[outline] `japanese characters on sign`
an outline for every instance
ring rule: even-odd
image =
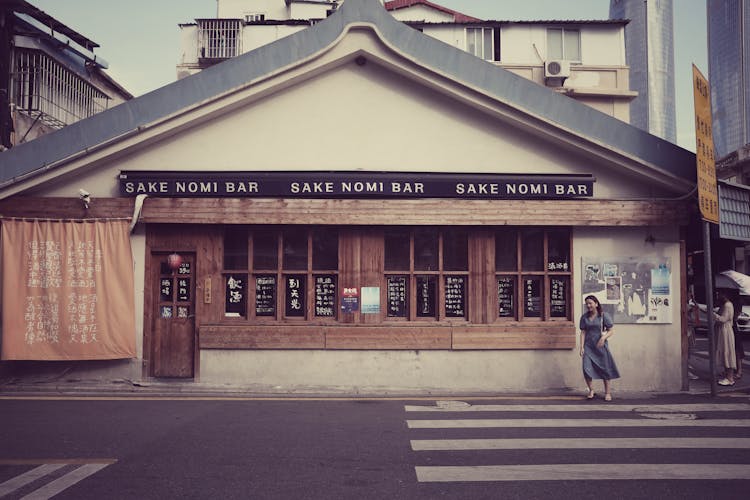
[[[255,277],[256,283],[255,314],[260,317],[275,317],[276,313],[276,277],[271,275],[259,275]]]
[[[285,301],[285,315],[288,317],[305,317],[305,299],[306,277],[305,275],[287,275],[285,278],[286,282]]]
[[[97,303],[97,279],[102,270],[101,264],[102,258],[101,250],[96,249],[93,241],[70,242],[64,246],[60,241],[41,240],[34,239],[26,243],[25,253],[26,259],[26,287],[27,293],[24,313],[25,327],[25,342],[30,345],[37,343],[58,343],[62,341],[84,344],[98,342]],[[61,332],[61,307],[64,307],[68,319],[66,330]],[[63,288],[68,290],[67,297],[62,292]]]
[[[524,317],[541,317],[542,314],[541,278],[526,278],[524,281]]]
[[[513,277],[500,277],[497,279],[498,295],[498,316],[501,318],[515,318],[515,313],[514,299],[515,295],[515,281]]]
[[[225,305],[225,315],[228,317],[240,317],[246,315],[246,275],[242,274],[227,275],[226,282]]]
[[[407,276],[388,276],[387,281],[387,317],[406,317],[407,311]]]
[[[445,276],[445,313],[446,317],[465,317],[465,290],[466,278],[463,276]]]
[[[567,317],[567,278],[558,278],[552,277],[550,280],[550,294],[551,298],[550,307],[550,313],[551,317],[558,317],[563,318]]]
[[[712,130],[711,100],[710,95],[709,82],[693,64],[693,85],[696,133],[696,159],[699,206],[703,220],[718,224],[720,219],[716,174],[714,146]]]
[[[434,276],[417,276],[417,310],[416,312],[418,317],[435,317],[436,291],[436,282]]]
[[[317,275],[315,278],[315,316],[320,317],[335,317],[336,309],[336,275]]]

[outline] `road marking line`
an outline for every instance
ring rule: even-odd
[[[26,465],[49,464],[79,465],[95,463],[108,464],[113,464],[117,462],[117,459],[109,458],[67,458],[63,459],[57,458],[38,458],[36,459],[0,459],[0,465]]]
[[[592,405],[587,403],[574,405],[469,405],[465,406],[453,405],[422,406],[410,405],[405,406],[405,412],[589,412],[593,411],[649,413],[654,412],[666,413],[673,412],[739,411],[750,411],[750,404],[735,403],[731,404],[673,404],[655,405],[633,404],[622,404]]]
[[[447,419],[443,420],[407,420],[408,428],[507,428],[568,427],[750,427],[750,420],[744,419],[683,420],[658,419],[523,419]]]
[[[750,479],[750,465],[742,464],[553,464],[547,465],[466,466],[415,466],[418,482],[514,481],[601,480],[673,480],[677,479],[694,480],[719,480]]]
[[[67,464],[45,464],[28,471],[0,484],[0,498],[10,494],[39,479],[65,466]]]
[[[20,500],[46,500],[56,495],[106,467],[111,464],[85,464],[68,473],[25,496]]]
[[[750,438],[604,438],[600,439],[592,438],[576,438],[528,439],[521,438],[517,439],[453,439],[431,440],[411,440],[412,451],[445,451],[468,450],[504,450],[527,449],[647,449],[654,448],[665,449],[676,448],[685,449],[690,448],[701,449],[705,448],[730,449],[750,449]]]

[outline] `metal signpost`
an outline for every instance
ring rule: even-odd
[[[713,279],[710,231],[711,224],[719,224],[719,210],[713,140],[712,135],[712,121],[709,82],[693,64],[693,81],[696,135],[696,149],[697,183],[700,211],[702,216],[704,256],[704,276],[706,292],[709,350],[709,360],[711,388],[711,395],[715,396],[717,392],[716,369],[715,364],[716,342],[714,328]]]

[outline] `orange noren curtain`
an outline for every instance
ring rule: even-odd
[[[92,221],[2,220],[3,305],[1,352],[2,360],[93,360],[135,358],[134,279],[128,220]]]

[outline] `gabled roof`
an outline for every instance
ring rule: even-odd
[[[480,19],[472,17],[429,1],[427,0],[394,0],[392,1],[386,1],[384,5],[387,11],[392,11],[410,7],[417,5],[422,5],[444,13],[449,14],[454,16],[454,22],[460,22],[458,23],[480,21]]]
[[[332,47],[353,26],[370,26],[390,50],[420,66],[486,96],[503,107],[532,120],[537,128],[549,130],[591,150],[603,150],[632,162],[662,178],[662,185],[667,184],[677,192],[684,192],[695,179],[695,154],[581,103],[421,33],[394,19],[377,0],[347,0],[337,12],[314,26],[165,86],[103,112],[0,154],[0,197],[14,185],[40,174],[52,171],[78,158],[119,142],[132,139],[160,123],[250,86],[254,82],[299,65]]]

